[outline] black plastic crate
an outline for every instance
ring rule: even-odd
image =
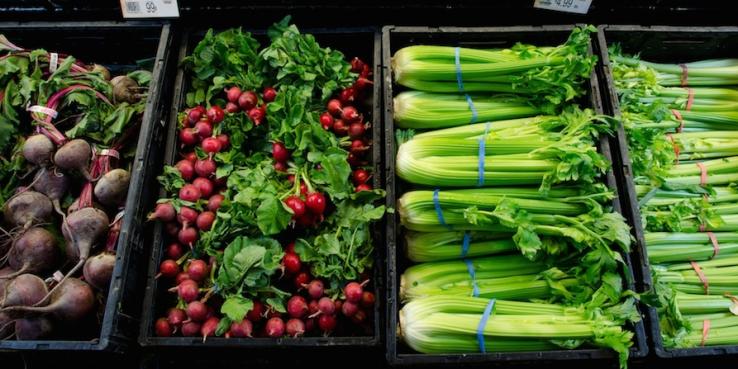
[[[376,301],[374,312],[373,334],[365,336],[344,336],[281,338],[236,338],[210,337],[204,343],[201,337],[156,337],[153,328],[156,319],[164,314],[167,307],[162,305],[161,301],[168,292],[160,287],[159,280],[155,278],[163,257],[164,242],[166,238],[163,225],[158,222],[151,231],[146,243],[152,247],[138,344],[148,349],[172,352],[221,349],[258,348],[267,351],[271,349],[322,348],[342,347],[346,349],[355,348],[373,348],[379,346],[383,336],[384,270],[384,249],[381,244],[383,225],[380,221],[373,225],[372,234],[375,250],[375,262],[372,280]],[[346,58],[357,56],[372,65],[374,82],[371,102],[373,188],[383,188],[381,147],[382,137],[380,106],[381,101],[380,34],[376,28],[305,29],[299,30],[305,34],[313,34],[322,47],[328,47],[343,52]],[[172,165],[177,159],[177,113],[186,107],[185,99],[190,78],[181,67],[177,72],[167,131],[164,161],[154,172],[160,173],[164,164]],[[204,29],[184,30],[179,47],[179,61],[186,57],[205,34]],[[265,39],[265,30],[243,29],[250,32],[258,39]],[[144,207],[151,210],[154,205],[153,199]]]
[[[668,27],[618,26],[604,25],[599,27],[598,40],[601,63],[601,70],[606,88],[602,90],[608,113],[618,118],[621,112],[617,93],[611,71],[608,52],[608,46],[613,43],[619,43],[625,53],[639,54],[644,60],[675,63],[703,59],[738,56],[738,27]],[[635,189],[626,135],[622,123],[618,128],[614,142],[619,154],[615,158],[617,166],[616,174],[619,182],[622,205],[636,239],[636,251],[639,255],[642,284],[641,291],[651,290],[652,285],[650,268],[639,206]],[[655,354],[662,358],[738,354],[738,346],[714,346],[685,349],[664,349],[656,308],[648,308],[649,331]]]
[[[0,351],[87,351],[121,353],[126,352],[135,341],[142,297],[140,290],[143,280],[140,272],[144,267],[147,254],[143,241],[142,224],[145,217],[143,205],[152,194],[151,185],[154,175],[152,164],[158,154],[156,141],[161,139],[162,106],[167,101],[169,53],[174,35],[169,24],[158,22],[39,22],[19,23],[0,23],[0,32],[6,35],[12,42],[27,48],[44,48],[48,50],[68,53],[82,60],[93,61],[108,66],[112,73],[122,70],[134,69],[138,60],[151,58],[153,77],[136,147],[122,227],[118,240],[116,261],[97,338],[86,341],[74,340],[42,340],[30,341],[0,340]]]
[[[444,27],[402,27],[390,26],[384,27],[382,36],[384,81],[385,156],[386,160],[385,175],[387,194],[387,206],[395,207],[397,199],[408,185],[395,177],[395,162],[396,144],[394,132],[393,102],[394,88],[391,67],[391,58],[394,52],[405,46],[427,44],[491,48],[509,47],[519,41],[539,45],[556,45],[565,42],[574,25],[569,25],[553,26],[488,27],[480,28]],[[387,215],[386,237],[387,241],[387,322],[386,355],[390,365],[447,365],[518,362],[531,364],[535,362],[594,359],[616,359],[617,355],[612,350],[593,348],[529,352],[506,352],[455,354],[436,354],[430,355],[417,353],[399,342],[396,330],[399,310],[398,281],[402,272],[411,263],[403,256],[402,247],[398,246],[400,230],[399,216],[396,212]],[[634,345],[630,350],[630,358],[644,358],[648,352],[643,321],[634,324]],[[590,77],[588,95],[582,103],[599,113],[603,112],[599,88],[598,75],[593,71]],[[623,255],[627,268],[624,273],[628,288],[634,289],[630,255]],[[610,142],[605,136],[599,140],[599,149],[607,159],[611,160]],[[610,169],[604,178],[609,188],[616,189],[614,172]],[[616,198],[613,202],[614,210],[620,212],[620,205]]]

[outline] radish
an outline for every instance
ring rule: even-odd
[[[214,154],[220,152],[222,148],[221,142],[215,137],[208,137],[204,139],[203,140],[201,144],[203,151],[204,151],[209,154]]]
[[[86,179],[90,180],[92,179],[88,171],[89,166],[92,154],[92,149],[87,141],[80,139],[73,139],[60,147],[56,152],[54,156],[54,163],[60,168],[66,170],[74,170],[82,174]]]
[[[318,319],[318,325],[320,329],[326,333],[330,333],[331,332],[335,329],[336,323],[336,319],[334,315],[322,314]]]
[[[156,205],[156,206],[153,212],[148,215],[147,220],[159,220],[165,222],[170,222],[176,220],[176,212],[174,206],[170,203],[160,203]]]
[[[365,165],[366,163],[360,156],[355,154],[352,152],[350,152],[347,158],[347,162],[352,166],[355,167]]]
[[[203,280],[208,277],[209,272],[209,268],[207,264],[202,260],[196,259],[191,261],[187,268],[186,272],[188,273],[190,279],[199,282]]]
[[[14,196],[6,202],[3,210],[5,221],[9,224],[26,228],[30,227],[33,224],[49,222],[52,217],[53,208],[52,201],[46,196],[40,193],[32,191],[25,191]]]
[[[216,136],[216,139],[220,142],[221,146],[221,150],[225,150],[229,148],[230,144],[229,136],[226,134],[220,134]]]
[[[367,317],[366,313],[362,310],[358,310],[355,314],[351,316],[351,320],[356,324],[361,324],[365,322]]]
[[[354,107],[350,106],[346,106],[348,107],[344,107],[341,113],[341,118],[345,121],[351,123],[357,121],[360,117],[357,110]]]
[[[191,146],[196,145],[200,138],[198,134],[199,130],[197,129],[199,122],[195,126],[195,128],[183,128],[179,133],[179,140],[182,145],[187,146]]]
[[[294,253],[286,253],[282,259],[282,263],[288,273],[293,274],[298,273],[301,267],[301,262],[299,256]]]
[[[202,194],[200,190],[196,185],[192,184],[186,184],[180,189],[179,194],[179,198],[184,201],[195,202],[201,198]]]
[[[61,209],[60,200],[66,196],[70,182],[69,177],[63,173],[41,168],[35,177],[33,183],[33,189],[47,196],[51,200],[55,211],[64,217],[65,215]]]
[[[333,116],[330,113],[326,112],[320,115],[320,122],[322,127],[326,130],[330,130],[333,128],[334,120]]]
[[[216,170],[216,164],[214,160],[208,158],[206,159],[198,160],[195,164],[194,168],[198,176],[206,178],[214,177]]]
[[[234,86],[228,89],[225,89],[227,100],[234,103],[238,102],[239,98],[242,93],[241,89],[236,86]]]
[[[255,107],[248,111],[248,115],[254,124],[258,126],[262,123],[265,116],[264,112],[261,108]]]
[[[275,171],[280,172],[285,172],[287,169],[287,165],[283,162],[275,162],[273,166],[274,166]]]
[[[296,219],[296,224],[300,226],[301,227],[306,228],[315,225],[317,219],[316,215],[312,213],[306,212],[301,216],[297,218]]]
[[[204,108],[200,106],[187,110],[187,117],[189,121],[190,124],[194,124],[200,120],[204,113]]]
[[[272,87],[265,87],[263,90],[262,97],[265,102],[271,102],[275,100],[277,94],[276,90]]]
[[[309,318],[304,321],[305,325],[305,333],[309,333],[315,330],[316,324],[316,319],[314,318]]]
[[[188,274],[185,272],[179,272],[175,278],[175,284],[178,285],[185,281],[190,279]]]
[[[0,300],[0,306],[4,308],[16,306],[32,306],[42,301],[48,293],[48,289],[44,281],[36,275],[30,274],[22,274],[17,276],[6,285],[2,300]]]
[[[372,189],[372,187],[368,184],[364,183],[357,186],[356,185],[355,192],[367,191],[371,191]]]
[[[215,212],[219,209],[222,203],[225,198],[222,194],[216,194],[211,196],[208,200],[207,205],[208,210]]]
[[[196,153],[193,151],[190,152],[181,154],[182,158],[190,162],[194,165],[194,164],[198,158],[197,157]]]
[[[309,316],[314,316],[314,314],[319,313],[319,308],[318,301],[316,300],[311,300],[308,304],[308,312]]]
[[[298,290],[302,289],[304,285],[308,283],[310,279],[310,275],[309,274],[305,272],[300,272],[294,279],[294,284],[296,289]]]
[[[214,187],[218,189],[222,192],[224,191],[227,184],[228,177],[224,176],[219,178],[217,177],[213,179]]]
[[[5,308],[0,311],[6,311],[17,314],[25,315],[24,312],[30,315],[41,314],[51,314],[56,318],[62,321],[73,321],[81,319],[88,315],[94,309],[95,303],[95,296],[91,287],[86,283],[76,278],[69,278],[62,280],[58,286],[54,287],[46,297],[32,306],[16,306]],[[50,297],[50,303],[45,306],[36,306],[45,302]]]
[[[289,242],[284,249],[286,253],[296,254],[295,253],[295,242]]]
[[[214,190],[214,185],[212,181],[206,178],[199,177],[195,179],[191,184],[198,188],[201,194],[200,198],[210,197]]]
[[[194,163],[187,160],[182,160],[176,163],[175,167],[180,173],[180,174],[185,181],[189,181],[193,178],[195,174],[195,170]]]
[[[183,244],[188,245],[192,248],[194,243],[198,240],[198,233],[196,229],[192,227],[183,227],[179,232],[177,236],[179,242]]]
[[[165,231],[169,236],[176,237],[178,233],[180,228],[178,224],[174,222],[169,222],[165,224]]]
[[[352,317],[358,310],[358,306],[355,302],[345,301],[342,305],[341,311],[345,317]]]
[[[332,315],[335,311],[336,309],[334,301],[332,300],[328,297],[322,297],[318,302],[318,307],[319,311],[323,314]]]
[[[368,308],[372,307],[375,303],[375,296],[372,292],[366,291],[364,291],[360,302],[362,307]]]
[[[335,117],[340,117],[341,112],[342,110],[342,106],[341,101],[340,101],[336,99],[331,99],[327,104],[327,109],[329,113]]]
[[[336,119],[334,122],[333,127],[333,131],[336,135],[341,136],[346,136],[348,133],[348,127],[342,119]]]
[[[23,145],[22,152],[23,157],[29,162],[42,167],[48,166],[50,164],[56,148],[53,142],[47,137],[41,134],[36,134],[27,138]]]
[[[59,261],[59,250],[56,238],[50,232],[43,228],[39,227],[33,227],[24,232],[13,244],[8,255],[8,265],[17,272],[0,277],[0,279],[8,279],[26,273],[43,274],[56,268]]]
[[[203,342],[206,342],[207,337],[214,336],[220,321],[217,317],[210,317],[202,324],[200,332],[203,338]]]
[[[49,336],[53,333],[53,326],[51,320],[45,317],[41,316],[39,317],[34,317],[15,320],[14,330],[16,339],[19,340],[38,340],[43,339]]]
[[[248,337],[252,337],[253,328],[253,324],[249,319],[245,319],[240,322],[232,322],[230,328],[228,332],[227,337],[235,337],[239,338]]]
[[[365,63],[357,57],[355,57],[350,61],[351,67],[351,72],[358,73],[360,73],[363,69],[365,65]]]
[[[227,102],[225,107],[225,111],[232,114],[235,113],[239,112],[240,110],[239,106],[235,103],[231,102]]]
[[[212,122],[214,124],[220,123],[224,118],[224,111],[219,106],[215,105],[213,105],[208,109],[206,114],[207,116]]]
[[[352,173],[352,180],[354,184],[358,186],[359,185],[365,183],[369,180],[371,175],[370,174],[367,170],[359,168],[360,169],[355,169]]]
[[[365,145],[364,141],[361,139],[355,139],[351,141],[350,152],[357,156],[359,155],[363,155],[365,151],[369,149],[369,147]]]
[[[301,195],[306,195],[308,190],[307,185],[306,186],[305,182],[301,181],[300,186],[300,191]]]
[[[366,132],[366,128],[365,126],[362,122],[358,121],[350,124],[348,131],[348,135],[353,139],[358,139],[362,138],[365,134]]]
[[[176,327],[180,326],[187,318],[186,313],[183,309],[177,308],[172,308],[168,310],[167,316],[167,320],[169,324]]]
[[[306,207],[315,215],[323,215],[326,205],[326,201],[325,197],[322,193],[318,192],[312,192],[307,195],[305,203]]]
[[[373,83],[372,81],[364,77],[359,77],[353,85],[355,89],[360,91],[364,90],[370,86],[374,84]]]
[[[196,220],[199,215],[196,210],[185,206],[180,207],[180,212],[178,216],[178,221],[184,225],[195,224]],[[177,229],[177,234],[179,231]]]
[[[290,158],[290,154],[288,150],[286,148],[283,143],[279,142],[274,142],[272,145],[272,155],[275,161],[280,162],[285,162]]]
[[[183,324],[181,330],[183,336],[188,337],[193,337],[199,335],[201,326],[201,324],[197,322],[191,321],[193,322],[188,322]]]
[[[315,279],[309,283],[307,290],[309,295],[314,299],[319,299],[323,296],[324,290],[324,286],[321,280]]]
[[[254,302],[253,300],[253,305],[252,309],[247,312],[247,317],[251,322],[256,323],[260,321],[263,317],[265,311],[265,307],[264,304],[257,300],[255,300]]]
[[[182,247],[179,243],[175,242],[174,242],[170,244],[169,244],[166,249],[166,254],[170,259],[174,259],[174,260],[178,259],[182,256],[184,252]]]
[[[155,322],[155,326],[154,328],[156,336],[161,337],[169,337],[173,334],[173,330],[170,324],[167,320],[166,318],[160,318]]]
[[[195,125],[193,132],[197,133],[196,134],[194,141],[189,141],[192,143],[186,143],[186,145],[194,145],[202,139],[212,136],[213,131],[213,127],[209,120],[199,120]]]
[[[348,302],[357,303],[361,300],[363,293],[363,289],[362,285],[356,282],[349,282],[344,288],[343,292]]]
[[[200,213],[196,221],[196,225],[199,230],[207,231],[211,229],[212,225],[215,220],[215,214],[209,210],[204,212]]]
[[[305,202],[296,195],[293,195],[286,198],[284,202],[291,210],[295,218],[298,218],[304,215],[306,211],[306,206]]]
[[[341,91],[339,95],[339,100],[344,104],[348,104],[355,100],[356,92],[353,88],[349,87]]]
[[[194,302],[199,296],[199,287],[197,282],[193,280],[188,279],[177,285],[177,292],[179,297],[186,302]]]
[[[265,327],[265,331],[268,337],[274,338],[278,338],[283,336],[285,332],[285,327],[284,323],[282,319],[278,317],[273,317],[267,321]]]
[[[300,318],[306,315],[309,309],[307,304],[305,298],[301,296],[292,296],[287,303],[287,311],[290,316],[294,318]]]
[[[132,104],[137,102],[145,95],[138,93],[141,88],[135,80],[125,75],[120,75],[111,79],[110,82],[113,88],[113,97],[115,103],[126,102]]]
[[[258,102],[258,98],[256,94],[252,91],[248,91],[241,93],[237,101],[240,108],[244,111],[249,111],[256,106]]]
[[[286,332],[288,336],[294,337],[298,337],[304,335],[305,331],[305,325],[303,321],[299,319],[294,318],[289,320],[286,324]]]
[[[110,171],[102,176],[95,185],[94,194],[100,203],[107,206],[115,206],[123,204],[126,199],[128,189],[130,182],[131,176],[129,172],[123,169],[118,168]]]
[[[180,270],[179,266],[176,261],[171,259],[168,259],[161,262],[159,269],[159,273],[164,277],[171,278],[176,277]]]

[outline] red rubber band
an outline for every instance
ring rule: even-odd
[[[706,295],[709,294],[709,285],[708,280],[701,268],[695,261],[690,261],[690,263],[703,285],[704,290]]]
[[[700,184],[701,186],[705,186],[708,182],[708,176],[707,169],[704,164],[705,163],[699,162],[695,164],[697,165],[697,166],[700,170]]]
[[[709,320],[703,320],[702,336],[700,346],[705,346],[711,325],[711,321]]]
[[[677,133],[681,133],[684,127],[684,123],[683,118],[681,114],[678,110],[674,109],[671,110],[674,116],[679,122],[680,124],[678,128],[677,129]]]
[[[706,233],[712,243],[713,249],[713,254],[711,258],[712,259],[716,257],[719,253],[719,249],[720,249],[718,240],[713,232],[710,231]]]
[[[700,224],[699,227],[699,232],[705,232],[706,230],[706,225],[704,224]]]
[[[685,65],[687,64],[679,64],[679,66],[682,70],[682,74],[680,78],[681,86],[684,87],[688,85],[688,67]]]
[[[686,111],[690,111],[692,107],[694,100],[694,90],[691,88],[687,88],[688,98],[686,106]]]
[[[679,161],[680,149],[678,145],[672,135],[667,133],[666,135],[667,139],[669,139],[672,144],[674,153],[675,153],[675,165],[678,165]]]

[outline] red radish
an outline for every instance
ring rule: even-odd
[[[361,72],[360,73],[360,78],[367,78],[372,75],[372,72],[369,66],[368,65],[364,65]]]
[[[181,272],[176,276],[175,280],[175,284],[179,285],[180,284],[185,281],[190,279],[188,274],[185,272]]]
[[[274,169],[278,172],[285,172],[287,169],[287,165],[283,162],[275,162],[273,166],[274,166]]]
[[[333,125],[333,132],[338,136],[346,136],[348,133],[348,127],[345,122],[341,119],[336,119]]]
[[[188,266],[186,271],[188,274],[190,279],[199,282],[203,280],[208,277],[209,271],[209,267],[205,261],[199,259],[195,259],[190,262]]]
[[[355,108],[351,106],[346,106],[348,107],[344,107],[341,113],[341,117],[344,121],[352,123],[358,120],[360,116],[359,116],[358,112]]]
[[[342,109],[342,105],[340,100],[335,99],[331,99],[327,104],[327,109],[329,113],[335,117],[339,117],[341,113]]]
[[[360,155],[364,154],[365,151],[369,149],[369,147],[365,145],[364,141],[361,139],[353,139],[351,143],[350,152],[354,154],[355,155]]]
[[[200,332],[203,338],[203,342],[205,342],[207,338],[215,335],[218,326],[220,321],[217,317],[210,317],[202,324]]]
[[[196,229],[192,227],[185,227],[180,230],[178,234],[178,239],[181,244],[189,245],[191,248],[196,241],[197,241],[198,237],[198,233]]]
[[[168,222],[176,220],[176,211],[171,203],[160,203],[156,205],[155,210],[146,218],[149,220],[159,220],[164,222]]]
[[[285,248],[285,252],[288,253],[295,254],[295,242],[289,242]]]
[[[354,139],[358,139],[362,138],[365,134],[366,133],[366,129],[365,125],[361,122],[354,122],[350,124],[348,131],[349,136]]]
[[[306,315],[309,309],[304,297],[295,295],[290,298],[287,303],[287,311],[290,316],[294,318],[300,318]]]
[[[368,308],[372,307],[375,303],[375,296],[372,292],[366,291],[364,291],[360,302],[362,307]]]
[[[268,337],[274,338],[278,338],[283,336],[285,332],[285,327],[284,323],[282,319],[278,317],[273,317],[266,322],[265,329],[266,333]]]
[[[364,90],[368,87],[374,84],[373,83],[372,81],[364,77],[359,77],[354,84],[355,89],[358,90]]]
[[[358,155],[352,152],[350,152],[347,158],[347,162],[352,166],[356,167],[357,166],[361,166],[367,163]]]
[[[315,318],[310,318],[305,320],[305,332],[307,333],[312,332],[315,328],[317,323]]]
[[[355,57],[350,61],[351,67],[351,72],[358,73],[360,73],[363,69],[365,65],[365,63],[357,57]]]
[[[275,100],[277,94],[276,90],[272,87],[265,87],[262,94],[263,100],[266,102],[271,102]]]
[[[195,174],[195,170],[194,163],[187,160],[181,160],[174,166],[180,173],[182,177],[185,181],[189,181],[193,178]]]
[[[309,296],[316,300],[322,297],[324,292],[324,286],[321,280],[316,279],[312,281],[311,281],[307,289]]]
[[[177,242],[173,242],[167,246],[166,253],[169,258],[174,260],[178,259],[182,256],[184,252],[181,245]]]
[[[292,184],[294,184],[295,179],[295,175],[293,174],[289,174],[287,177],[288,181]]]
[[[331,130],[333,128],[334,120],[333,116],[330,113],[326,112],[320,115],[320,122],[322,127],[327,130]]]
[[[200,323],[192,321],[183,324],[181,330],[183,336],[188,337],[193,337],[198,335],[200,331],[201,325]]]
[[[252,309],[247,312],[247,317],[250,321],[255,323],[260,321],[263,317],[265,311],[265,307],[264,304],[257,300],[253,301],[253,305]]]
[[[209,198],[212,194],[214,190],[214,185],[212,181],[206,178],[198,177],[191,184],[198,188],[201,194],[201,198]]]
[[[197,282],[193,280],[189,279],[177,285],[177,292],[179,297],[186,302],[191,302],[197,299],[199,295],[199,287]]]
[[[189,110],[188,110],[187,114],[190,124],[193,124],[200,120],[205,112],[205,110],[202,106],[198,106]]]
[[[309,274],[305,272],[301,272],[295,277],[294,282],[295,288],[299,290],[305,287],[302,287],[309,282],[310,278]]]
[[[341,310],[344,316],[348,317],[352,317],[358,310],[358,306],[355,302],[346,301],[342,304],[342,308]]]
[[[301,266],[301,261],[298,255],[294,253],[286,253],[282,259],[282,263],[288,273],[292,274],[299,273]]]
[[[340,101],[344,104],[347,104],[353,101],[354,101],[356,93],[354,89],[350,87],[345,89],[340,92],[339,97]]]
[[[318,325],[321,330],[327,333],[331,332],[335,329],[336,325],[336,319],[334,315],[322,314],[318,319]]]
[[[311,316],[319,312],[319,308],[318,301],[316,300],[311,300],[308,304],[308,314]]]
[[[283,143],[279,142],[274,142],[272,145],[272,155],[275,161],[280,162],[285,162],[290,158],[290,154],[288,150],[286,148]]]
[[[332,300],[328,297],[322,297],[318,302],[318,307],[321,313],[331,315],[335,312],[336,308],[334,301]]]
[[[201,144],[203,151],[204,151],[209,154],[214,154],[220,152],[222,148],[221,142],[215,137],[208,137],[204,139],[203,140]]]
[[[252,337],[253,328],[253,324],[249,319],[245,319],[240,322],[232,322],[229,330],[226,337],[235,337],[239,338],[248,337]]]
[[[177,237],[180,227],[179,229],[179,224],[174,222],[170,222],[165,224],[165,230],[167,234],[173,237]]]
[[[256,106],[258,102],[258,98],[256,94],[252,91],[248,91],[241,93],[237,101],[240,108],[244,111],[249,111]]]
[[[358,310],[352,317],[351,315],[351,320],[356,324],[360,324],[366,321],[366,317],[367,317],[366,313],[362,310]]]
[[[307,195],[306,198],[305,204],[312,213],[316,215],[323,215],[326,205],[326,201],[325,197],[322,193],[318,192],[312,192]]]
[[[227,102],[225,107],[225,111],[229,113],[236,113],[240,111],[240,110],[239,106],[235,103],[231,102]]]
[[[306,195],[308,191],[307,184],[306,186],[305,182],[301,181],[300,186],[300,191],[301,195]]]
[[[224,118],[224,112],[221,107],[220,107],[216,105],[212,105],[207,111],[207,116],[212,122],[214,124],[220,123]]]
[[[199,160],[194,164],[195,171],[199,177],[209,178],[215,175],[216,169],[216,164],[214,160],[208,158],[206,159]]]
[[[262,123],[265,116],[265,111],[257,107],[254,107],[248,111],[248,115],[254,124],[258,126]]]
[[[160,274],[165,277],[172,278],[176,276],[180,272],[178,264],[174,260],[168,259],[163,261],[160,265]]]
[[[184,201],[195,202],[202,197],[202,193],[196,185],[192,184],[186,184],[180,189],[179,194],[179,198]]]
[[[194,209],[184,206],[182,206],[178,215],[178,221],[184,225],[190,224],[194,224],[199,214]]]
[[[359,168],[360,169],[355,169],[352,174],[352,180],[354,184],[358,186],[359,185],[365,183],[369,180],[371,175],[370,174],[367,170]]]
[[[306,228],[315,225],[318,218],[314,215],[316,214],[306,212],[301,216],[297,218],[296,219],[296,224],[302,227]]]
[[[155,334],[159,337],[169,337],[173,334],[173,330],[169,322],[168,322],[166,318],[158,318],[155,324]]]
[[[179,139],[180,143],[186,146],[191,146],[197,144],[200,138],[197,132],[199,132],[197,128],[185,128],[179,131]]]
[[[222,201],[226,198],[221,194],[213,194],[208,200],[207,207],[209,211],[215,212],[220,208]]]
[[[212,124],[205,120],[201,120],[196,123],[194,128],[194,132],[196,132],[199,137],[195,142],[188,145],[194,145],[201,139],[212,136],[213,128]]]
[[[197,228],[200,230],[207,231],[211,229],[212,225],[215,220],[215,214],[210,211],[203,211],[198,217],[196,221]]]
[[[228,102],[238,102],[238,100],[242,92],[240,88],[236,86],[232,86],[231,88],[225,90]]]
[[[193,300],[188,303],[186,310],[187,315],[189,319],[199,322],[204,321],[207,317],[208,310],[205,304],[197,300]]]
[[[289,320],[286,324],[286,331],[287,335],[293,337],[297,337],[302,336],[305,332],[305,325],[303,321],[299,319],[294,318]]]
[[[167,316],[167,320],[169,324],[176,327],[180,326],[187,318],[186,313],[183,309],[177,308],[172,308],[168,310]]]
[[[371,191],[372,189],[372,187],[368,184],[364,183],[357,186],[356,185],[355,192],[367,191]]]
[[[221,146],[221,150],[225,150],[229,148],[230,144],[229,136],[226,134],[220,134],[216,136],[216,139],[220,142]]]
[[[355,303],[358,303],[362,298],[363,293],[363,289],[362,285],[356,282],[350,282],[345,286],[343,291],[347,301]]]
[[[283,202],[291,209],[293,214],[296,219],[304,215],[306,211],[306,206],[305,202],[296,195],[288,196]]]
[[[344,303],[340,300],[336,299],[334,302],[335,309],[336,311],[340,311],[342,308],[342,303]]]

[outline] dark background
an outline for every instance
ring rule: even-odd
[[[400,25],[447,26],[494,26],[586,23],[597,24],[732,26],[738,25],[737,2],[708,0],[697,1],[675,0],[593,0],[589,13],[585,15],[572,14],[532,8],[533,0],[521,0],[397,1],[381,0],[349,1],[227,0],[213,1],[179,0],[181,18],[172,21],[183,27],[224,23],[240,23],[249,28],[265,27],[287,14],[292,14],[295,23],[304,28]],[[320,348],[308,351],[231,351],[227,352],[199,351],[194,347],[190,350],[157,354],[154,358],[150,353],[135,351],[123,356],[93,353],[82,355],[70,353],[0,353],[0,369],[23,368],[153,368],[267,368],[293,367],[386,367],[383,350],[359,350]],[[0,21],[21,21],[122,20],[119,0],[91,0],[85,1],[63,0],[0,0]],[[735,368],[738,360],[737,356],[656,360],[652,355],[640,361],[631,361],[629,368]],[[534,364],[492,363],[483,366],[491,368],[617,368],[615,361],[588,361],[584,362],[538,362]]]

